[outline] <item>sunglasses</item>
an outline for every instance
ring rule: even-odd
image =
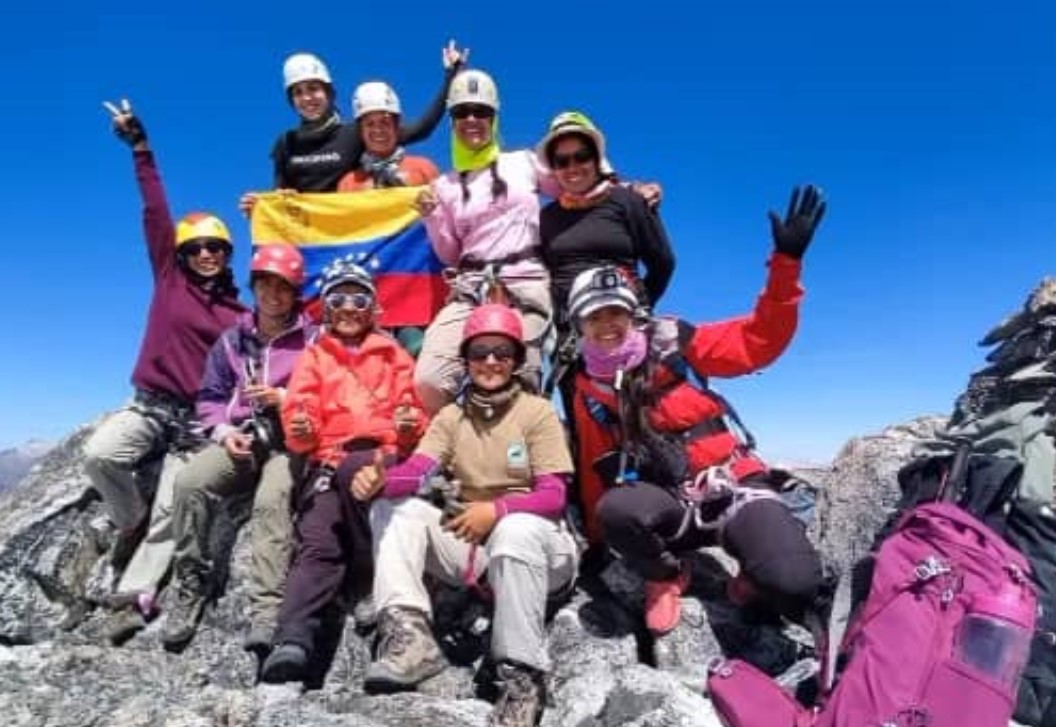
[[[468,346],[466,357],[469,361],[476,362],[486,361],[492,355],[498,362],[503,363],[513,360],[515,358],[517,351],[513,345],[506,343],[490,346],[482,344]]]
[[[585,146],[573,152],[567,154],[555,153],[553,156],[553,167],[556,169],[564,169],[570,166],[574,163],[579,164],[584,164],[593,161],[595,158],[594,152]]]
[[[495,115],[495,110],[487,106],[479,104],[461,104],[451,109],[450,114],[453,119],[458,120],[464,120],[471,116],[477,119],[492,119]]]
[[[325,297],[325,303],[327,307],[334,310],[349,307],[357,311],[364,311],[369,309],[372,305],[373,301],[373,297],[368,294],[362,293],[331,293]]]
[[[212,255],[216,255],[222,252],[226,253],[230,253],[231,249],[231,245],[225,241],[218,239],[206,239],[204,240],[195,240],[184,243],[180,248],[180,252],[191,257],[196,257],[204,250]]]

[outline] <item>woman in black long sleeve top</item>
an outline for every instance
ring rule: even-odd
[[[334,104],[335,90],[328,70],[317,57],[307,54],[297,54],[287,59],[284,71],[288,98],[302,119],[299,126],[280,134],[272,150],[275,187],[303,192],[333,192],[344,175],[358,168],[365,149],[357,123],[343,123]],[[423,141],[433,132],[443,117],[448,87],[465,60],[467,53],[458,51],[452,42],[444,50],[445,77],[441,89],[421,118],[400,126],[398,142],[402,145]]]
[[[555,118],[539,149],[554,173],[563,194],[542,210],[540,220],[542,255],[551,273],[554,304],[559,332],[564,333],[569,330],[567,304],[568,294],[573,280],[580,272],[600,265],[611,264],[624,268],[637,279],[649,305],[654,306],[666,290],[674,270],[675,258],[660,219],[640,195],[614,182],[612,171],[605,157],[605,138],[586,116],[578,113],[564,113]]]

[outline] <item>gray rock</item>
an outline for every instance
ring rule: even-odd
[[[437,594],[436,625],[452,666],[411,694],[369,697],[362,692],[362,676],[370,657],[370,641],[344,625],[341,613],[331,618],[332,656],[304,691],[299,685],[257,685],[255,659],[240,649],[247,626],[248,530],[240,527],[247,519],[248,500],[235,501],[220,517],[212,540],[227,566],[218,578],[219,598],[206,611],[196,636],[181,654],[167,653],[160,645],[160,618],[119,650],[104,644],[105,610],[101,608],[113,579],[103,557],[113,536],[100,501],[90,489],[81,464],[81,447],[91,428],[85,427],[47,453],[17,490],[0,494],[0,685],[0,715],[11,725],[130,725],[316,727],[352,724],[372,727],[418,723],[437,727],[485,724],[491,705],[477,698],[474,676],[488,647],[488,612],[479,601],[456,591],[442,590]],[[683,603],[684,620],[674,632],[657,641],[644,631],[642,581],[616,561],[605,570],[599,582],[579,590],[551,621],[548,644],[552,665],[544,727],[719,725],[704,696],[705,664],[712,655],[741,656],[792,685],[810,676],[815,665],[808,638],[780,623],[754,621],[725,600],[725,583],[737,565],[720,551],[710,550],[690,559],[693,577]],[[830,557],[845,565],[863,553],[898,495],[893,476],[915,442],[932,434],[941,420],[932,417],[849,443],[829,473],[811,473],[823,490],[815,536]]]
[[[846,575],[854,563],[867,554],[877,531],[890,516],[899,498],[897,471],[909,460],[912,449],[923,440],[933,437],[946,422],[944,416],[921,417],[904,424],[888,427],[878,434],[854,438],[843,447],[821,485],[814,532],[818,545],[826,559]]]

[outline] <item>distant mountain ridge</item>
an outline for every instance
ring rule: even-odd
[[[49,451],[54,447],[54,443],[37,439],[31,439],[23,444],[16,447],[0,450],[0,493],[18,484],[38,461]]]

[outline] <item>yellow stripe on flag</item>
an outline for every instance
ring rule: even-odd
[[[251,234],[254,245],[280,242],[310,245],[332,245],[365,242],[390,236],[399,232],[418,220],[419,216],[413,204],[422,187],[399,187],[346,193],[299,193],[267,192],[260,195],[252,213]]]

